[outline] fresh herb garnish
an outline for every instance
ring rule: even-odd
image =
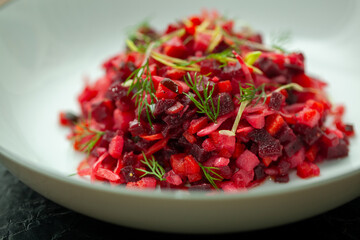
[[[73,131],[74,135],[71,140],[74,140],[74,144],[78,147],[79,150],[88,154],[89,154],[101,138],[105,133],[105,132],[95,130],[89,127],[89,124],[86,122],[81,122],[77,124],[76,124]]]
[[[128,96],[134,89],[136,90],[132,98],[135,99],[135,105],[137,106],[138,116],[138,121],[140,121],[141,114],[144,108],[146,113],[147,119],[152,128],[152,118],[154,117],[152,109],[152,105],[156,103],[157,99],[155,95],[155,88],[152,79],[151,72],[149,68],[149,64],[148,59],[141,67],[137,69],[131,74],[124,83],[124,87],[129,85]],[[150,104],[148,99],[148,95],[150,98]]]
[[[213,170],[218,170],[220,169],[216,167],[212,167],[204,166],[200,163],[198,163],[200,167],[203,172],[204,175],[208,181],[215,189],[219,189],[215,183],[214,181],[222,181],[223,179],[224,178]]]
[[[237,99],[241,102],[245,102],[245,101],[249,103],[253,102],[253,100],[256,100],[254,104],[254,106],[258,104],[262,98],[263,100],[263,104],[265,103],[267,99],[267,95],[265,91],[265,83],[261,84],[259,87],[255,87],[253,84],[247,83],[245,84],[249,87],[245,88],[241,87],[240,83],[239,85],[240,93],[240,97],[237,97]]]
[[[291,32],[289,31],[282,31],[280,32],[272,33],[270,36],[271,47],[275,49],[285,53],[289,51],[285,50],[285,45],[287,45],[291,40]]]
[[[213,99],[213,95],[215,88],[212,86],[210,86],[210,81],[206,84],[204,83],[202,75],[198,76],[195,72],[193,79],[189,73],[188,72],[187,77],[188,78],[184,77],[185,82],[196,95],[197,99],[190,93],[184,93],[195,105],[198,109],[198,113],[202,113],[207,115],[210,120],[216,123],[216,121],[219,115],[220,109],[220,95],[218,98],[216,108]],[[199,86],[201,86],[203,90],[202,89],[202,93],[199,92]]]
[[[141,163],[145,164],[150,170],[150,171],[144,169],[138,168],[135,169],[137,170],[144,173],[144,174],[139,177],[143,177],[147,175],[153,175],[157,177],[160,181],[162,181],[166,180],[164,176],[165,175],[165,171],[163,167],[156,161],[153,155],[148,159],[145,154],[146,153],[142,152],[143,158],[143,160],[141,160]]]

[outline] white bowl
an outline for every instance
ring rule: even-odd
[[[201,1],[100,1],[79,0],[45,1],[14,1],[0,9],[0,160],[17,177],[40,194],[68,208],[95,218],[121,225],[150,230],[187,233],[209,233],[230,232],[266,228],[296,221],[327,211],[360,196],[360,151],[358,138],[352,138],[349,157],[320,164],[321,176],[305,180],[300,179],[292,172],[289,183],[277,184],[270,181],[250,191],[236,194],[169,192],[136,191],[99,183],[91,183],[87,180],[68,175],[74,172],[83,155],[74,153],[66,138],[67,130],[60,127],[57,121],[59,110],[79,111],[75,98],[83,86],[83,76],[89,76],[91,82],[102,74],[99,67],[104,60],[122,50],[127,30],[149,16],[152,24],[162,30],[169,22],[200,11],[202,7],[215,8],[231,17],[247,20],[254,28],[265,34],[267,40],[272,32],[291,30],[293,41],[289,48],[303,51],[307,59],[307,71],[330,83],[328,91],[334,102],[343,103],[347,106],[346,120],[355,124],[355,131],[359,133],[360,110],[357,106],[360,99],[360,87],[358,63],[360,35],[360,7],[357,1]]]

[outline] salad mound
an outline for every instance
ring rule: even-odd
[[[354,135],[353,125],[343,123],[344,106],[331,104],[326,94],[326,83],[307,74],[305,70],[305,56],[298,52],[288,52],[277,46],[268,46],[263,43],[261,35],[248,28],[235,30],[233,21],[225,18],[216,13],[203,12],[168,25],[164,32],[157,31],[144,22],[126,39],[126,49],[103,63],[104,75],[93,83],[87,83],[77,98],[81,108],[79,115],[68,112],[60,112],[60,124],[71,129],[69,136],[75,150],[86,153],[86,157],[79,165],[77,170],[78,176],[90,176],[92,181],[104,181],[116,185],[124,185],[128,188],[202,190],[242,191],[257,186],[267,179],[283,183],[289,181],[289,174],[294,170],[299,178],[310,178],[320,175],[319,163],[325,160],[342,158],[348,155],[349,137]]]

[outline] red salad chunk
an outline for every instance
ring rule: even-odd
[[[290,52],[264,45],[260,34],[248,29],[234,29],[234,21],[221,17],[218,13],[204,11],[198,15],[194,15],[171,24],[162,33],[144,23],[126,41],[126,49],[110,58],[103,65],[104,75],[92,84],[89,80],[77,97],[81,113],[59,112],[59,124],[72,130],[68,137],[72,141],[75,150],[87,153],[76,170],[79,176],[88,177],[93,181],[102,181],[132,189],[173,189],[185,191],[207,191],[216,190],[233,193],[250,189],[269,179],[277,183],[289,182],[292,176],[307,179],[321,175],[321,162],[333,159],[340,159],[349,155],[350,140],[355,134],[353,125],[344,122],[345,107],[341,105],[332,105],[325,92],[327,84],[323,81],[313,77],[306,72],[305,56],[299,52]]]

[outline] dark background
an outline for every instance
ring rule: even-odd
[[[0,240],[16,240],[29,239],[34,240],[49,239],[53,240],[60,239],[172,239],[182,239],[193,237],[204,239],[212,238],[213,239],[264,239],[262,238],[272,239],[360,239],[360,197],[338,208],[318,216],[299,222],[279,227],[264,230],[220,235],[197,235],[193,236],[187,235],[178,235],[145,231],[127,228],[110,224],[96,220],[74,212],[58,205],[46,199],[26,186],[5,169],[0,163]]]

